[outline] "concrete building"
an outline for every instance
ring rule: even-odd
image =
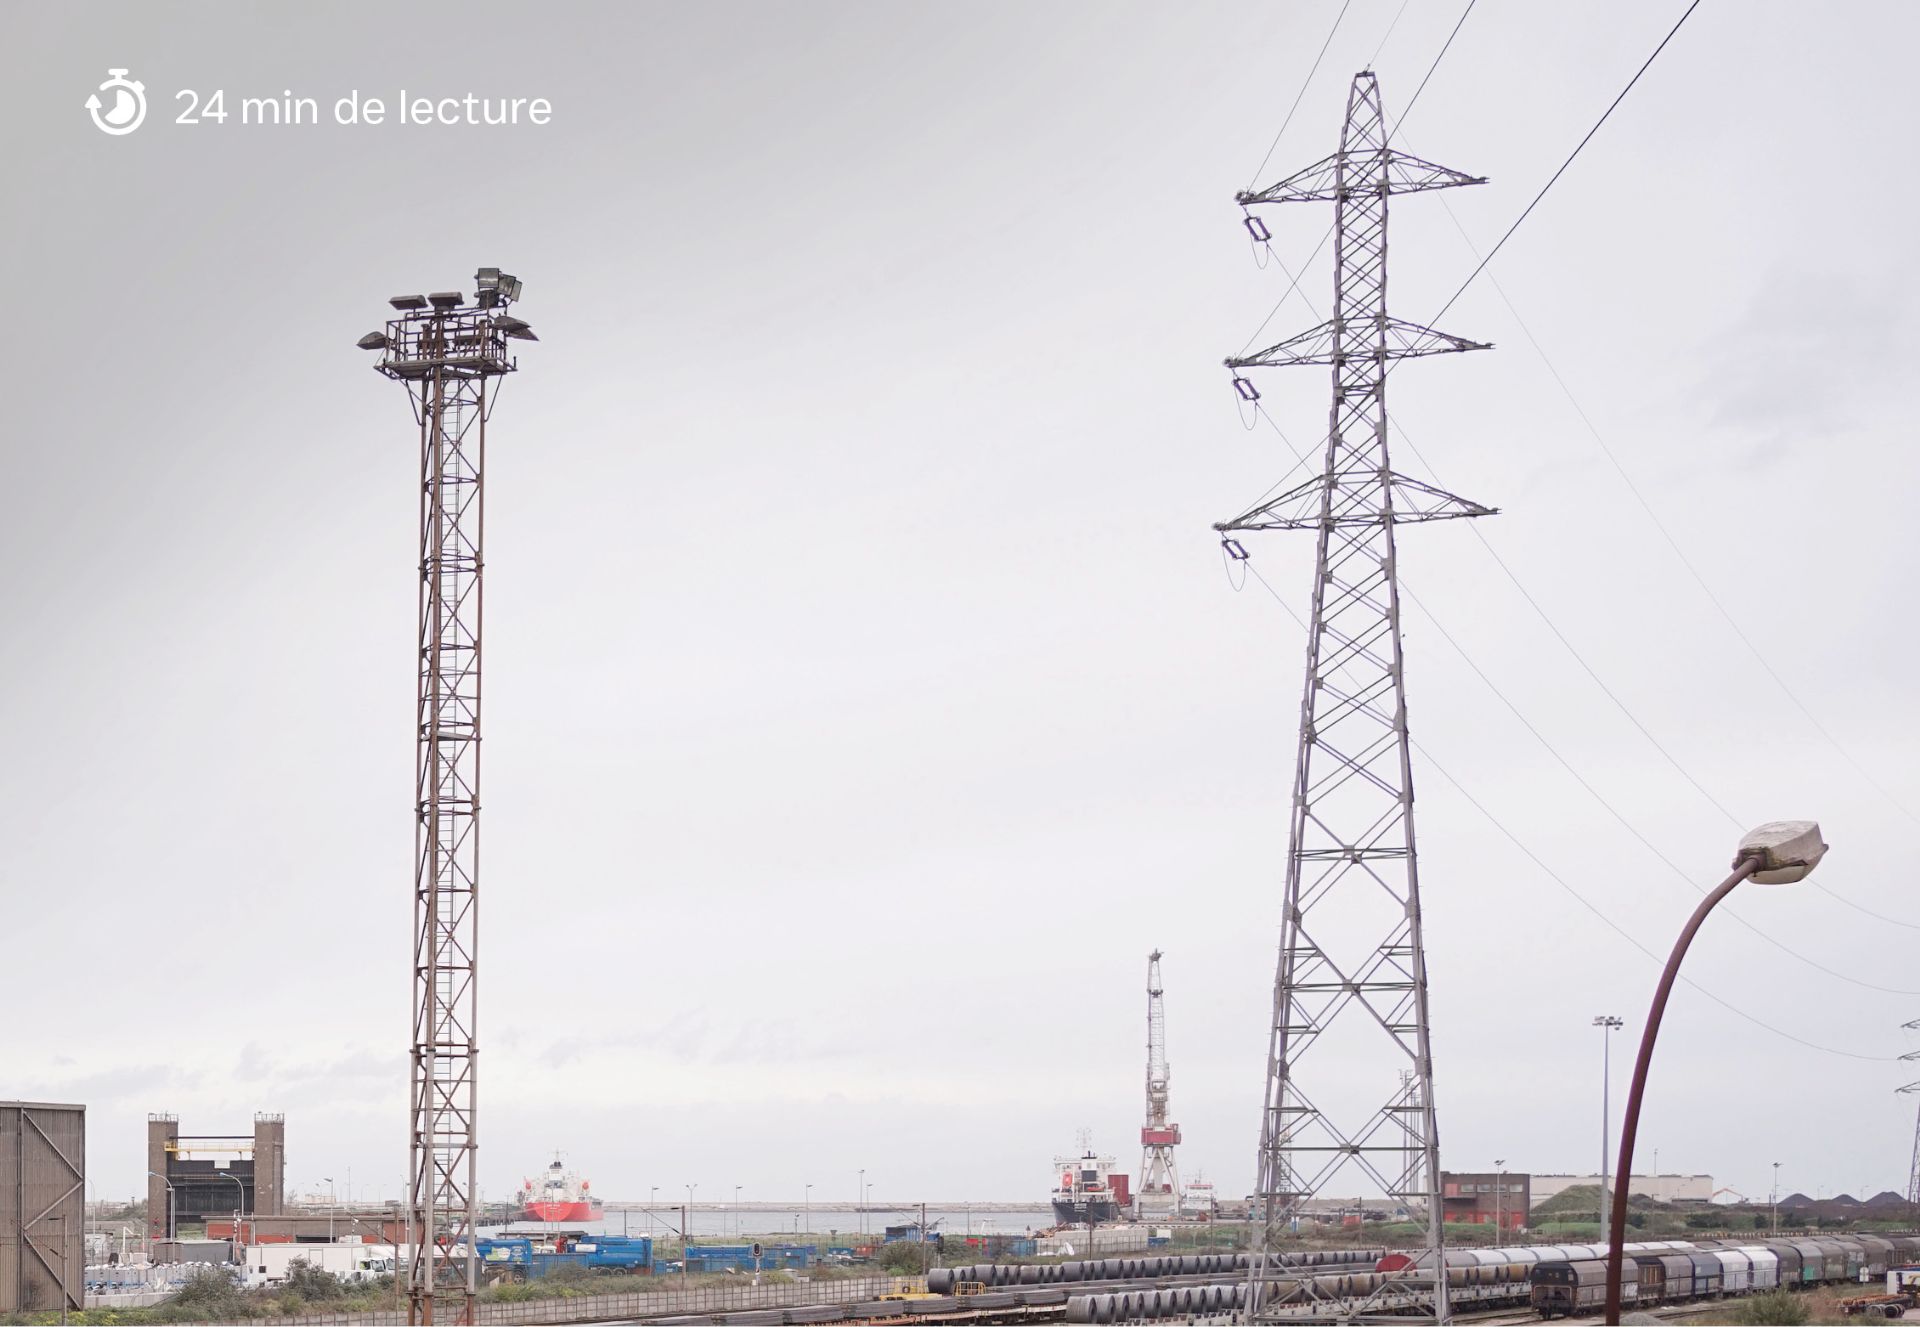
[[[85,1252],[85,1106],[0,1101],[0,1314],[78,1310],[83,1307]]]
[[[1525,1226],[1530,1205],[1530,1176],[1525,1173],[1454,1173],[1441,1171],[1441,1194],[1444,1219],[1448,1223],[1498,1224],[1502,1230]]]
[[[1711,1201],[1716,1190],[1711,1175],[1661,1174],[1635,1174],[1630,1178],[1629,1193],[1663,1202],[1706,1203]],[[1600,1175],[1537,1174],[1532,1177],[1532,1204],[1538,1204],[1567,1188],[1579,1186],[1599,1187]]]
[[[232,1218],[236,1214],[269,1216],[283,1213],[285,1200],[285,1136],[283,1115],[256,1114],[252,1135],[182,1135],[175,1115],[159,1114],[148,1116],[148,1224],[153,1240],[177,1239],[181,1226],[204,1224],[210,1217]]]

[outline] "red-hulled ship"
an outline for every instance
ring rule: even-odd
[[[556,1157],[540,1181],[528,1179],[518,1195],[518,1204],[521,1209],[520,1219],[545,1222],[583,1222],[600,1220],[604,1215],[602,1203],[591,1194],[589,1182],[566,1170],[561,1159]]]

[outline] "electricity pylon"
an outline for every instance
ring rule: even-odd
[[[1353,78],[1338,152],[1266,189],[1237,196],[1243,208],[1315,200],[1335,203],[1334,304],[1328,322],[1253,354],[1227,360],[1243,397],[1259,397],[1244,369],[1297,365],[1331,366],[1334,395],[1320,474],[1217,528],[1236,557],[1246,556],[1236,532],[1314,529],[1317,548],[1256,1188],[1263,1256],[1251,1258],[1245,1310],[1248,1320],[1300,1322],[1449,1321],[1443,1241],[1426,970],[1417,866],[1395,538],[1397,525],[1491,514],[1491,509],[1401,474],[1390,465],[1385,387],[1391,361],[1488,347],[1389,315],[1387,308],[1387,217],[1389,196],[1485,182],[1390,148],[1374,74],[1365,70]],[[1369,1295],[1335,1298],[1290,1275],[1287,1240],[1307,1202],[1322,1191],[1348,1196],[1360,1190],[1330,1183],[1353,1169],[1357,1180],[1425,1226],[1425,1251]],[[1325,1040],[1339,1057],[1317,1076],[1301,1062]],[[1265,225],[1249,210],[1248,227],[1262,237]]]

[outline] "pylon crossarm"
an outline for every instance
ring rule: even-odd
[[[1292,202],[1335,201],[1357,190],[1376,194],[1401,194],[1487,183],[1486,177],[1473,177],[1394,149],[1365,149],[1335,153],[1260,191],[1241,191],[1234,200],[1243,207]],[[1342,183],[1342,165],[1347,179],[1353,183]]]
[[[1224,364],[1234,370],[1252,367],[1342,366],[1352,362],[1381,362],[1448,353],[1490,349],[1492,343],[1482,343],[1396,318],[1382,317],[1374,326],[1354,325],[1335,318],[1248,356],[1229,357]]]
[[[1377,471],[1366,475],[1367,485],[1336,485],[1328,475],[1317,476],[1228,521],[1215,523],[1214,530],[1223,533],[1293,529],[1362,529],[1390,524],[1403,525],[1496,514],[1498,510],[1396,472],[1389,472],[1388,482],[1395,501],[1385,508],[1379,504]],[[1342,495],[1339,509],[1323,512],[1324,497],[1330,486]]]

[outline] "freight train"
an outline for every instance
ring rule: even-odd
[[[1624,1245],[1623,1299],[1637,1305],[1665,1304],[1786,1287],[1883,1279],[1888,1267],[1920,1260],[1920,1237],[1846,1236],[1696,1243],[1678,1240],[1638,1242]],[[1450,1298],[1457,1307],[1529,1304],[1545,1319],[1598,1309],[1604,1301],[1606,1245],[1584,1244],[1447,1251],[1444,1257]],[[1071,1296],[1066,1307],[1068,1322],[1095,1324],[1232,1314],[1245,1311],[1247,1254],[1217,1256],[1226,1266],[1189,1268],[1187,1258],[1103,1260],[1086,1266],[1079,1276],[1039,1277],[1038,1282],[1143,1277],[1160,1281],[1152,1287]],[[1352,1254],[1295,1255],[1262,1289],[1266,1307],[1332,1301],[1384,1310],[1413,1306],[1430,1296],[1417,1254],[1388,1254],[1375,1261],[1333,1263]],[[1168,1284],[1162,1278],[1183,1278],[1198,1270],[1210,1284]],[[1029,1284],[1033,1268],[1017,1268],[1017,1284]],[[978,1269],[963,1269],[960,1275],[992,1284]],[[1225,1284],[1217,1272],[1238,1273]]]
[[[1811,1285],[1883,1280],[1889,1267],[1920,1261],[1920,1236],[1844,1235],[1751,1242],[1719,1241],[1679,1250],[1634,1252],[1622,1259],[1622,1304],[1644,1305],[1673,1303]],[[1529,1270],[1530,1304],[1546,1319],[1603,1309],[1607,1271],[1606,1245],[1570,1246],[1558,1258],[1537,1260]]]

